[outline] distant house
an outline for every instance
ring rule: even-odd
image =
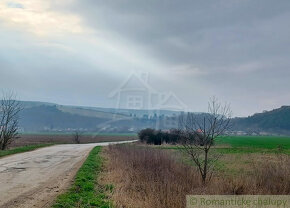
[[[129,77],[114,90],[110,93],[109,97],[117,99],[116,108],[121,109],[125,109],[148,110],[162,110],[183,111],[187,111],[187,107],[173,92],[169,92],[165,93],[159,92],[150,86],[148,82],[149,78],[148,74],[144,73],[143,74],[131,73]]]

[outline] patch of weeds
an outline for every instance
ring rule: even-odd
[[[101,147],[95,147],[90,153],[88,157],[82,166],[79,170],[76,176],[75,181],[73,185],[67,193],[60,195],[53,206],[53,208],[111,208],[112,205],[105,193],[105,189],[97,183],[97,178],[102,168],[103,159],[100,155]]]

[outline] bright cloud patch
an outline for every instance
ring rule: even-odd
[[[81,18],[76,15],[57,12],[52,9],[53,4],[53,0],[38,1],[40,0],[23,0],[19,1],[3,0],[0,3],[0,19],[6,25],[19,28],[24,29],[37,35],[44,36],[57,35],[61,35],[69,33],[81,33],[85,30],[81,26]],[[61,1],[61,4],[68,3],[68,1]]]

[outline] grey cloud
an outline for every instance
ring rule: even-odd
[[[122,38],[130,41],[137,45],[148,54],[171,65],[192,65],[211,72],[218,68],[232,68],[233,66],[244,65],[254,62],[264,62],[270,59],[283,56],[286,60],[286,54],[290,54],[289,41],[290,31],[288,25],[288,21],[290,18],[290,1],[279,1],[279,3],[273,3],[273,1],[165,1],[96,1],[88,0],[83,2],[79,6],[85,12],[84,17],[87,17],[87,23],[96,28],[104,27],[104,29],[117,34]]]
[[[246,110],[253,112],[266,108],[277,107],[283,104],[279,94],[283,93],[285,97],[289,96],[286,100],[290,103],[290,98],[288,91],[289,85],[288,81],[290,63],[289,58],[290,30],[288,22],[290,18],[290,2],[285,0],[277,2],[268,0],[244,1],[131,1],[102,1],[88,0],[78,5],[86,12],[87,24],[97,28],[102,27],[137,45],[153,57],[157,58],[172,67],[188,65],[206,72],[188,77],[184,76],[181,80],[176,80],[177,84],[185,81],[192,82],[192,89],[197,82],[210,89],[212,93],[222,94],[227,93],[226,97],[230,100],[242,93],[247,94],[249,100],[260,94],[261,104],[255,106],[255,101],[250,101],[253,107]],[[276,100],[276,106],[263,105],[263,99],[270,99]],[[239,112],[239,108],[234,109]],[[267,91],[268,95],[263,92]]]
[[[108,35],[123,43],[129,43],[147,57],[139,57],[146,62],[157,60],[167,70],[161,75],[164,79],[159,81],[155,76],[153,82],[155,88],[174,91],[195,111],[204,110],[204,104],[209,96],[216,95],[232,103],[233,110],[238,115],[244,115],[290,103],[289,87],[290,67],[290,29],[289,25],[290,13],[290,1],[286,0],[277,1],[269,0],[215,0],[209,1],[145,0],[82,0],[66,8],[54,8],[63,11],[80,14],[87,27],[94,29],[95,39],[100,33],[104,36]],[[21,35],[11,34],[2,29],[0,36],[1,40],[0,61],[2,86],[9,85],[9,79],[20,75],[28,80],[26,90],[28,98],[35,91],[33,98],[41,97],[43,99],[49,98],[59,102],[76,104],[76,98],[83,105],[114,105],[106,99],[107,93],[121,82],[126,72],[118,74],[109,73],[109,68],[114,66],[118,70],[146,70],[146,66],[136,65],[122,61],[120,57],[110,57],[110,53],[94,50],[95,46],[85,45],[78,38],[68,37],[58,42],[50,42],[51,48],[44,45],[37,45],[34,39],[29,40]],[[72,48],[76,51],[70,51],[73,42],[78,42]],[[47,92],[47,97],[40,95],[42,91]],[[41,90],[33,89],[33,86],[39,86]],[[259,103],[255,98],[259,97]]]

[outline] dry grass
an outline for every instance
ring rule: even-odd
[[[134,146],[135,145],[117,145],[108,147],[105,154],[108,159],[107,164],[107,170],[104,175],[103,180],[105,184],[114,184],[115,188],[112,197],[116,207],[141,208],[177,208],[185,207],[185,195],[190,194],[290,194],[290,161],[289,156],[281,156],[278,161],[267,163],[258,163],[253,168],[253,174],[241,177],[229,178],[231,177],[224,177],[219,174],[212,179],[211,183],[204,187],[201,185],[198,173],[195,168],[182,163],[171,153],[164,150]]]
[[[256,173],[254,178],[255,180],[253,181],[255,190],[254,193],[257,192],[257,193],[266,194],[284,194],[289,195],[290,193],[290,157],[285,155],[278,155],[275,162],[275,160],[265,160],[259,164],[254,168]]]
[[[289,156],[280,156],[277,154],[271,154],[255,153],[252,153],[248,154],[223,154],[219,161],[222,165],[222,166],[219,170],[222,174],[230,176],[231,175],[237,176],[244,175],[248,175],[253,173],[253,170],[259,169],[263,167],[267,166],[266,162],[272,165],[281,163],[280,162],[281,158],[285,160],[285,158],[289,158]]]

